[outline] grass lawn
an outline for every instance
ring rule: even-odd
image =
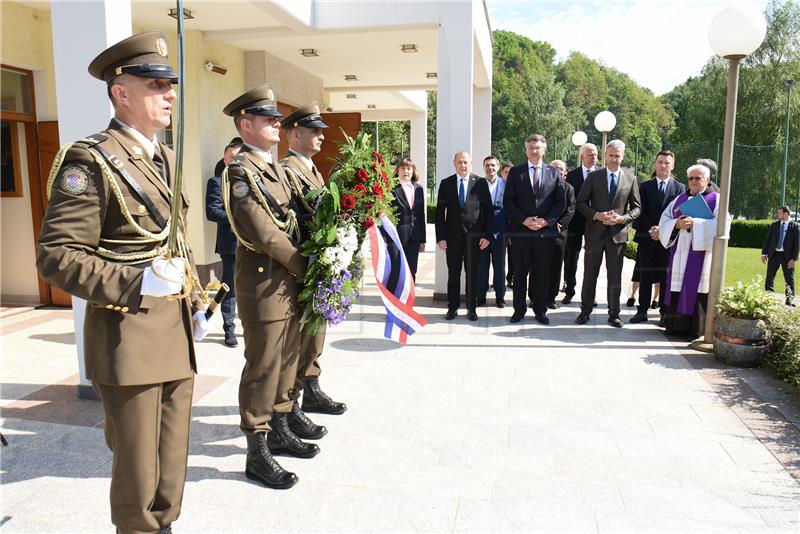
[[[751,248],[729,248],[727,255],[725,285],[734,285],[738,281],[748,283],[760,275],[763,282],[766,277],[766,264],[762,264],[760,258],[761,249]],[[774,288],[776,293],[783,295],[785,290],[785,284],[781,270],[779,268],[775,281]]]

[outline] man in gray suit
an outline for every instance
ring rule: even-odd
[[[625,144],[620,140],[612,140],[606,147],[604,162],[606,166],[589,174],[576,199],[576,207],[586,218],[584,267],[581,300],[581,311],[574,323],[581,325],[587,323],[592,310],[596,291],[596,284],[604,254],[607,272],[608,323],[619,329],[624,325],[619,317],[620,308],[621,276],[629,225],[640,215],[641,205],[637,177],[620,168],[624,157]]]

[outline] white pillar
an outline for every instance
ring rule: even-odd
[[[427,182],[427,111],[423,111],[414,114],[411,118],[410,123],[410,158],[415,163],[420,184],[425,187],[426,199],[428,195]]]
[[[107,95],[105,84],[89,75],[87,68],[94,57],[109,46],[131,35],[131,17],[130,0],[100,0],[91,2],[51,2],[52,42],[53,46],[60,143],[63,145],[104,129],[113,115],[113,109]],[[80,373],[79,396],[86,398],[97,398],[85,374],[83,351],[83,338],[86,301],[72,296],[76,346]]]
[[[474,160],[473,164],[476,174],[483,176],[482,162],[485,157],[491,154],[491,143],[492,91],[491,87],[487,88],[475,88],[473,95],[473,127],[472,152]]]
[[[441,2],[441,17],[438,31],[437,102],[437,162],[436,193],[440,180],[454,173],[453,161],[455,153],[460,150],[471,150],[473,145],[473,81],[474,77],[473,10],[472,1]],[[437,248],[434,299],[446,298],[447,272],[445,254]]]

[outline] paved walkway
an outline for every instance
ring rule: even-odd
[[[669,340],[651,323],[616,329],[606,326],[603,301],[588,326],[575,327],[576,304],[551,312],[552,324],[545,328],[528,317],[519,325],[508,324],[511,309],[481,308],[479,322],[443,321],[443,305],[432,302],[434,254],[421,256],[419,305],[431,324],[403,347],[382,339],[383,312],[374,285],[367,284],[366,295],[349,321],[329,333],[323,364],[325,389],[350,406],[346,415],[313,417],[330,428],[317,458],[280,460],[299,475],[300,483],[290,491],[271,491],[244,479],[245,441],[239,431],[236,392],[243,351],[224,347],[218,317],[213,334],[200,345],[187,484],[182,515],[174,526],[176,532],[351,531],[800,532],[800,402],[761,370],[733,370]],[[110,532],[108,493],[111,454],[104,446],[100,403],[75,398],[77,369],[70,311],[51,309],[2,309],[2,430],[10,445],[2,448],[2,531],[7,532]],[[143,339],[142,350],[158,350]]]

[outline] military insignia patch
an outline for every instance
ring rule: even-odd
[[[65,193],[73,195],[79,195],[84,193],[88,187],[88,177],[85,170],[80,167],[73,166],[63,169],[61,176],[61,188]]]
[[[158,52],[161,56],[165,57],[168,55],[167,44],[165,39],[163,38],[159,38],[156,42],[156,47]]]
[[[242,181],[235,181],[231,187],[233,196],[238,199],[242,199],[246,197],[249,193],[249,188],[248,184]]]

